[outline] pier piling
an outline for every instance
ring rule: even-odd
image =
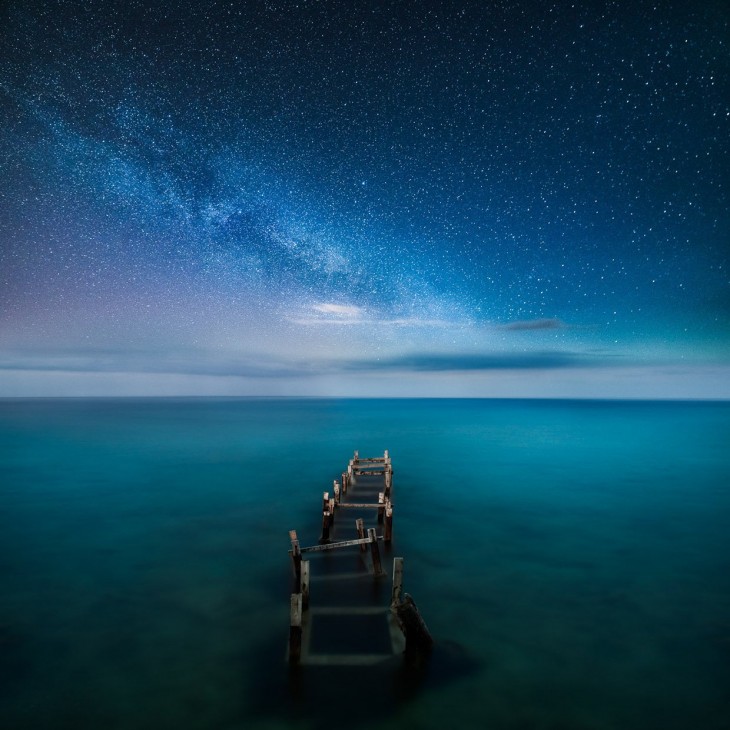
[[[375,578],[384,575],[382,567],[375,528],[368,528],[368,537],[370,538],[371,550],[371,554],[373,565],[373,571]]]
[[[393,511],[392,503],[388,500],[386,503],[385,510],[384,538],[385,543],[390,543],[392,540],[392,533]]]
[[[290,610],[290,625],[289,648],[289,659],[290,663],[298,663],[301,657],[302,637],[302,593],[295,593],[291,595]]]

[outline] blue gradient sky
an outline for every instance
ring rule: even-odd
[[[725,3],[549,2],[391,3],[341,2],[28,2],[7,3],[0,35],[0,395],[237,394],[626,397],[730,397],[730,315],[728,181],[730,12]]]

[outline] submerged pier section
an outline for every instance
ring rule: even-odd
[[[290,630],[287,656],[290,663],[303,665],[358,666],[370,665],[389,660],[395,655],[422,656],[430,650],[432,639],[411,597],[402,592],[404,561],[402,557],[393,557],[393,468],[387,449],[381,457],[361,458],[357,450],[338,480],[333,481],[332,490],[323,492],[321,504],[322,516],[321,533],[317,544],[302,547],[296,531],[289,532],[293,579],[290,608]],[[393,576],[389,592],[385,577]]]

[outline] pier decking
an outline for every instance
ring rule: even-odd
[[[376,664],[408,651],[430,647],[431,638],[411,598],[402,592],[403,557],[393,557],[393,468],[387,449],[382,457],[360,458],[357,451],[330,491],[322,495],[322,526],[318,543],[303,547],[295,530],[290,531],[293,586],[291,597],[288,660],[293,664],[324,666],[362,666]]]

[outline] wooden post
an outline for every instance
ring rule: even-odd
[[[389,451],[386,449],[384,452],[384,459],[386,463],[389,459]]]
[[[352,479],[353,475],[353,460],[351,459],[348,464],[347,471],[349,480],[350,479]]]
[[[386,503],[385,512],[384,539],[385,543],[390,543],[392,540],[392,532],[393,510],[392,504],[389,499]]]
[[[296,531],[294,530],[289,531],[289,535],[292,547],[291,553],[292,557],[292,564],[294,576],[294,592],[297,593],[301,591],[301,571],[302,557]]]
[[[360,518],[356,520],[356,527],[359,539],[365,539],[365,533],[363,520],[364,519]],[[365,544],[361,544],[360,547],[361,552],[365,552],[367,548]]]
[[[378,503],[379,505],[377,513],[377,520],[379,524],[383,523],[384,514],[385,510],[385,497],[384,493],[379,493],[378,498]]]
[[[330,522],[330,526],[334,526],[335,510],[335,498],[331,497],[329,501]]]
[[[289,661],[293,664],[299,663],[301,655],[302,633],[302,593],[291,594],[290,609],[290,626],[289,649]]]
[[[382,567],[375,528],[368,528],[368,536],[371,542],[371,552],[374,574],[377,577],[384,575]]]
[[[403,576],[403,565],[404,559],[401,557],[395,557],[393,565],[393,582],[391,604],[391,608],[394,609],[401,603],[401,596]]]
[[[310,588],[310,562],[304,559],[301,563],[301,585],[302,607],[303,610],[307,610],[309,606]]]
[[[321,544],[330,542],[330,527],[331,521],[330,516],[329,509],[323,510],[322,529],[322,533],[319,542]]]
[[[342,488],[342,493],[345,494],[347,493],[348,481],[348,476],[347,472],[343,472],[341,476]]]
[[[354,451],[354,456],[353,460],[356,464],[359,460],[359,451],[357,450]]]
[[[335,502],[339,505],[341,497],[341,492],[339,483],[335,480],[333,485],[335,498]]]

